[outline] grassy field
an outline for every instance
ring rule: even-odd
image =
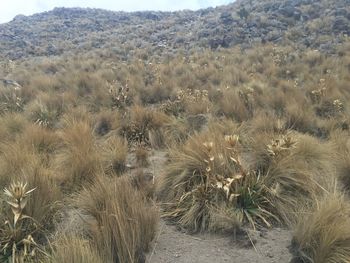
[[[17,83],[0,82],[0,188],[5,190],[0,192],[0,262],[122,262],[144,262],[161,217],[191,233],[203,232],[240,234],[241,230],[283,227],[293,231],[292,245],[296,262],[325,263],[350,263],[350,203],[349,199],[350,179],[350,107],[350,41],[346,40],[335,54],[329,55],[310,49],[301,50],[288,45],[257,45],[248,49],[233,48],[195,52],[188,55],[154,58],[145,55],[145,50],[136,51],[132,59],[124,61],[108,50],[48,58],[40,57],[14,61],[2,61],[0,75]],[[158,151],[167,151],[167,163],[157,174],[146,173],[150,154]]]

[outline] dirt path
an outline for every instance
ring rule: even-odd
[[[147,263],[221,263],[230,262],[261,263],[287,263],[291,261],[292,257],[288,250],[291,238],[289,231],[281,229],[273,229],[268,231],[263,235],[252,238],[255,242],[255,249],[251,244],[249,239],[245,242],[234,242],[233,237],[209,234],[191,235],[178,231],[176,227],[168,225],[161,221],[157,238],[147,258]]]
[[[233,237],[220,235],[206,234],[190,235],[179,230],[174,226],[166,224],[162,219],[159,225],[157,236],[150,251],[147,256],[147,263],[221,263],[230,262],[261,263],[287,263],[291,261],[292,257],[288,249],[291,241],[291,233],[287,230],[277,228],[262,232],[254,232],[250,233],[250,239],[254,241],[254,247],[248,237],[239,241],[234,241]],[[151,165],[145,170],[157,177],[161,172],[167,159],[166,152],[154,151],[149,159]]]

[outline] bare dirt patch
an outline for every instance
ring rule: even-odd
[[[250,240],[242,241],[240,240],[235,242],[232,236],[228,236],[209,234],[204,234],[190,235],[180,231],[174,226],[168,225],[163,221],[161,221],[158,231],[157,239],[154,243],[152,249],[148,255],[147,262],[152,263],[216,263],[235,262],[258,263],[273,263],[290,262],[292,258],[288,248],[290,244],[291,234],[288,230],[278,228],[269,230],[265,232],[255,233],[252,238],[255,248],[251,245]]]

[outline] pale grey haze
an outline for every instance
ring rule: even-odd
[[[50,10],[56,7],[82,7],[99,8],[116,11],[139,11],[148,10],[173,11],[187,9],[195,10],[200,8],[213,7],[235,1],[233,0],[141,0],[143,1],[137,0],[0,0],[0,23],[4,23],[10,21],[18,14],[29,15],[36,13]]]

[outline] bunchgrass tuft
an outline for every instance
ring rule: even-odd
[[[207,133],[193,137],[180,149],[172,153],[169,163],[163,176],[158,181],[158,195],[163,204],[165,217],[192,231],[218,230],[224,226],[229,228],[221,230],[232,230],[247,222],[254,228],[259,224],[271,227],[271,222],[278,220],[273,211],[269,199],[269,193],[265,185],[264,178],[258,173],[246,169],[240,154],[240,140],[238,135],[223,135]],[[226,217],[226,223],[221,222]],[[233,225],[227,225],[229,221]]]
[[[130,179],[125,176],[118,178],[107,178],[102,176],[97,178],[93,185],[85,188],[76,196],[74,203],[80,210],[83,216],[90,218],[86,223],[89,227],[89,233],[92,245],[97,248],[101,256],[107,257],[109,262],[144,262],[145,252],[149,249],[150,243],[155,235],[158,218],[158,213],[156,208],[146,202],[143,197],[131,184]]]
[[[337,193],[332,193],[316,200],[312,207],[307,207],[300,213],[294,234],[293,241],[293,247],[295,251],[295,256],[303,262],[312,263],[345,263],[350,261],[350,208],[349,201],[344,195]]]

